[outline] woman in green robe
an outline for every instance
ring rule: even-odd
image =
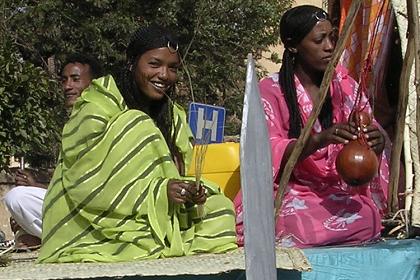
[[[55,262],[113,262],[188,255],[207,252],[220,253],[236,248],[235,237],[235,216],[232,203],[222,194],[217,186],[209,182],[204,182],[201,188],[197,189],[193,180],[184,176],[192,157],[192,134],[186,122],[186,116],[181,107],[172,102],[180,59],[177,40],[163,27],[154,25],[141,28],[134,34],[127,48],[127,66],[119,91],[111,75],[93,81],[92,85],[84,91],[76,103],[70,118],[63,130],[61,155],[44,202],[42,245],[38,260],[42,263]]]

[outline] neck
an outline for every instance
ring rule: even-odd
[[[150,116],[151,106],[152,108],[152,102],[143,94],[138,90],[136,90],[136,92],[134,95],[135,102],[138,104],[135,106],[139,108],[136,108],[142,111]]]
[[[324,72],[322,72],[316,71],[300,64],[296,64],[295,69],[295,73],[299,79],[299,80],[304,88],[320,87],[324,74]]]

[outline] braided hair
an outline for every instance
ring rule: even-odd
[[[127,61],[121,77],[122,86],[121,91],[128,108],[140,110],[147,113],[155,123],[160,130],[173,156],[177,151],[175,143],[175,139],[176,131],[171,135],[171,128],[174,127],[173,112],[173,105],[169,97],[175,96],[175,87],[174,85],[167,91],[165,96],[160,101],[154,101],[150,103],[146,101],[147,98],[144,93],[139,90],[135,80],[135,72],[136,66],[142,54],[150,50],[164,47],[168,47],[177,52],[178,41],[167,29],[162,26],[155,24],[151,24],[153,25],[140,27],[132,36],[126,50]]]
[[[279,73],[279,83],[281,88],[284,93],[289,112],[289,130],[288,134],[289,138],[298,138],[301,132],[303,125],[298,105],[296,89],[294,78],[294,68],[295,54],[290,51],[288,47],[295,47],[310,32],[319,20],[315,15],[318,13],[322,13],[326,14],[323,10],[317,7],[309,5],[301,5],[293,8],[287,11],[282,17],[280,23],[280,38],[285,47],[283,54],[282,63]],[[319,120],[323,129],[329,128],[332,124],[332,103],[329,91],[327,97],[324,103],[319,116]]]

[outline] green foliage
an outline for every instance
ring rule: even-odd
[[[61,112],[63,107],[60,88],[55,80],[41,68],[35,66],[31,63],[23,60],[16,48],[12,40],[3,34],[0,49],[0,141],[0,170],[7,167],[11,155],[25,155],[26,159],[34,166],[39,166],[54,162],[56,160],[54,151],[59,140],[62,116]]]
[[[143,0],[43,0],[39,1],[21,0],[8,0],[3,9],[4,17],[7,21],[5,28],[13,39],[24,61],[45,67],[47,58],[53,56],[60,61],[65,55],[76,51],[94,54],[102,61],[106,70],[117,77],[124,63],[125,49],[130,34],[140,25],[151,22],[157,22],[167,26],[177,33],[180,39],[183,64],[178,86],[179,99],[184,106],[193,100],[226,107],[228,120],[226,134],[239,134],[245,75],[245,60],[248,53],[253,53],[256,58],[271,45],[278,43],[278,23],[282,12],[290,6],[292,0],[263,0],[259,1],[243,0],[157,0],[153,1]]]

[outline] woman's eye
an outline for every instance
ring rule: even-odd
[[[158,62],[154,61],[150,61],[152,62],[149,62],[149,65],[153,67],[159,67],[160,66]]]
[[[178,70],[178,66],[170,66],[169,69],[173,72],[177,72]]]

